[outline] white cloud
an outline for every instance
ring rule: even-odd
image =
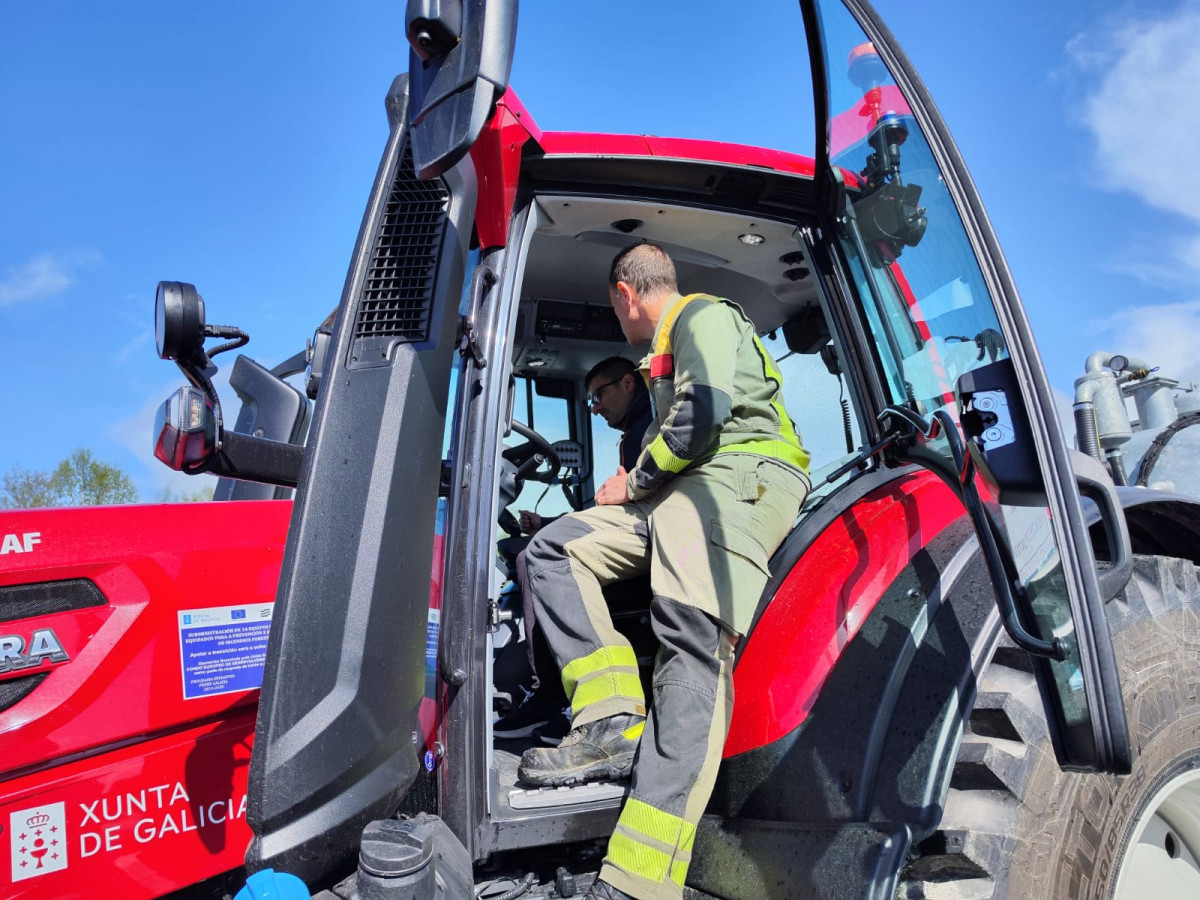
[[[1098,84],[1083,103],[1083,119],[1096,138],[1096,161],[1109,187],[1127,190],[1153,206],[1200,222],[1200,181],[1187,169],[1194,154],[1196,128],[1193,117],[1200,90],[1200,3],[1190,2],[1165,18],[1154,20],[1143,16],[1112,22],[1095,32],[1076,37],[1067,48],[1077,65],[1100,76]]]
[[[1200,180],[1190,171],[1198,134],[1194,120],[1200,89],[1200,1],[1186,0],[1181,6],[1156,18],[1133,10],[1107,18],[1070,41],[1065,52],[1076,69],[1085,74],[1092,85],[1078,105],[1082,122],[1094,137],[1096,175],[1107,188],[1129,192],[1147,205],[1165,213],[1159,233],[1121,234],[1120,222],[1114,222],[1114,239],[1122,242],[1126,258],[1113,261],[1110,268],[1177,296],[1196,297],[1200,274]],[[1139,357],[1162,369],[1162,374],[1185,381],[1200,380],[1200,362],[1194,349],[1200,333],[1200,300],[1134,306],[1135,300],[1116,313],[1086,326],[1105,350]]]
[[[1153,287],[1175,290],[1194,285],[1200,268],[1200,179],[1193,176],[1189,161],[1195,154],[1195,102],[1200,93],[1200,1],[1186,0],[1178,9],[1154,19],[1139,11],[1108,16],[1091,29],[1071,39],[1064,50],[1073,67],[1084,74],[1091,85],[1076,107],[1083,124],[1093,135],[1095,179],[1111,190],[1128,192],[1153,208],[1170,214],[1157,234],[1127,234],[1114,222],[1114,236],[1124,244],[1123,258],[1112,261],[1111,268]]]
[[[122,364],[128,363],[136,357],[144,356],[143,350],[152,342],[154,337],[152,329],[143,326],[139,332],[121,347],[117,351],[113,357],[116,362]]]
[[[74,283],[73,273],[79,266],[95,262],[100,257],[93,250],[81,253],[66,254],[58,253],[43,253],[35,256],[23,264],[7,270],[0,282],[0,307],[52,297],[64,291]]]

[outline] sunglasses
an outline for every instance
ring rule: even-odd
[[[625,376],[623,375],[615,379],[603,384],[596,388],[596,390],[586,396],[588,406],[594,408],[600,404],[603,391],[607,388],[620,382]]]

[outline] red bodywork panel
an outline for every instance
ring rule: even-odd
[[[870,614],[883,593],[917,553],[950,524],[966,514],[961,502],[934,474],[922,473],[901,478],[866,496],[827,527],[790,572],[752,632],[734,673],[735,705],[723,756],[728,757],[764,746],[795,730],[807,717],[825,681],[846,646]]]
[[[815,172],[813,159],[782,151],[722,142],[650,136],[564,132],[542,132],[513,90],[509,89],[498,101],[495,112],[470,152],[479,187],[475,222],[480,246],[484,249],[505,246],[519,182],[521,158],[530,140],[547,156],[578,156],[649,157],[690,160],[769,169],[812,178]],[[855,184],[855,175],[847,173],[848,183]]]
[[[38,537],[31,551],[0,554],[0,586],[88,579],[107,597],[107,604],[1,623],[0,633],[29,637],[34,628],[52,628],[70,661],[14,672],[17,677],[48,671],[46,679],[24,698],[0,714],[0,847],[0,895],[7,897],[153,897],[239,866],[251,834],[244,820],[247,770],[255,720],[257,688],[221,692],[215,681],[206,682],[210,694],[185,700],[182,612],[246,606],[255,612],[274,601],[292,503],[260,502],[37,510],[3,513],[0,531]]]

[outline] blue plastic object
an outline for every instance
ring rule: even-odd
[[[246,885],[235,895],[235,900],[310,900],[310,894],[302,879],[288,873],[276,872],[269,868],[253,874],[247,880]]]

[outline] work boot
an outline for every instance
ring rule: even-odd
[[[645,723],[645,716],[626,713],[611,716],[573,728],[555,749],[528,749],[522,757],[518,772],[521,781],[538,786],[566,786],[594,780],[625,778],[631,773],[635,754]]]
[[[632,896],[610,885],[606,882],[597,880],[592,886],[582,900],[636,900]]]

